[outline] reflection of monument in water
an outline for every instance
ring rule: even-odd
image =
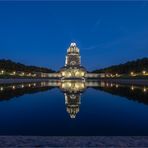
[[[64,92],[65,98],[66,109],[68,113],[69,113],[71,118],[75,118],[77,113],[79,112],[79,107],[81,103],[81,94],[84,90],[86,87],[85,88],[85,83],[81,81],[74,81],[66,80],[61,82],[61,86],[60,87],[63,92]]]
[[[77,113],[79,112],[79,106],[81,103],[80,93],[73,93],[75,94],[71,93],[65,93],[64,96],[65,94],[65,99],[66,109],[68,113],[69,113],[71,118],[75,118]]]

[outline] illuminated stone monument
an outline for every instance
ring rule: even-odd
[[[81,65],[81,59],[80,55],[79,50],[76,45],[76,43],[71,43],[70,47],[68,48],[65,62],[65,66],[68,67],[74,67],[72,68],[76,67],[80,67]]]
[[[62,68],[61,68],[60,72],[62,76],[62,79],[75,78],[75,79],[79,78],[80,79],[84,79],[86,72],[85,68],[81,66],[81,58],[79,50],[77,46],[76,47],[76,43],[71,43],[69,48],[67,49],[67,53],[65,61],[65,66]]]

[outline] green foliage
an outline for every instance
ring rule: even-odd
[[[144,58],[142,59],[138,59],[134,61],[130,61],[126,63],[112,66],[106,68],[93,71],[93,72],[100,73],[109,73],[116,74],[114,73],[123,74],[128,74],[132,71],[136,73],[141,73],[143,70],[148,71],[148,58]]]
[[[0,60],[0,70],[4,70],[8,72],[16,71],[29,72],[37,72],[50,73],[55,71],[52,70],[47,68],[32,66],[27,66],[23,64],[14,62],[10,60]]]

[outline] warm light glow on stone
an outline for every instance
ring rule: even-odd
[[[65,72],[62,72],[62,76],[65,76]]]
[[[64,81],[66,82],[62,82],[61,87],[63,89],[69,91],[80,91],[84,89],[85,87],[84,83],[82,82],[78,82],[68,81]]]

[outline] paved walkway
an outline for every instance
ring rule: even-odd
[[[136,148],[144,147],[148,147],[148,137],[140,136],[124,136],[126,137],[120,136],[112,136],[114,137],[108,136],[102,136],[94,137],[96,136],[84,137],[70,137],[72,136],[66,137],[61,137],[55,136],[57,137],[39,136],[0,136],[0,147],[125,147],[138,147]]]

